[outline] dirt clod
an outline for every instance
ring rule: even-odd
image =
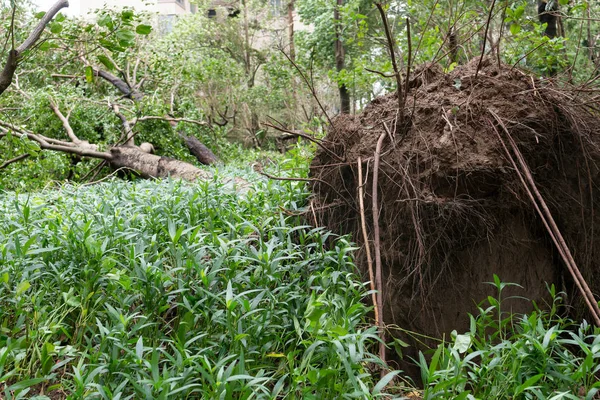
[[[339,233],[350,233],[361,246],[357,161],[360,156],[367,179],[365,205],[369,236],[372,241],[371,191],[374,153],[378,137],[388,129],[391,134],[384,140],[378,181],[385,302],[384,319],[393,335],[408,330],[435,337],[468,330],[468,313],[476,312],[476,302],[497,294],[495,288],[487,284],[496,273],[503,281],[521,284],[525,289],[512,288],[502,296],[519,295],[541,304],[548,299],[547,282],[566,292],[575,310],[585,311],[558,254],[505,153],[496,131],[509,140],[495,116],[500,119],[526,160],[540,192],[548,205],[582,272],[595,294],[600,294],[600,281],[594,277],[599,265],[598,244],[600,218],[594,210],[595,199],[599,199],[600,115],[579,89],[535,78],[519,70],[484,59],[477,73],[477,59],[446,74],[436,65],[423,65],[413,72],[404,112],[406,121],[398,121],[398,104],[395,92],[376,99],[359,116],[345,115],[336,118],[322,144],[328,150],[319,149],[311,165],[315,208],[322,224]],[[505,306],[519,313],[531,310],[531,301],[511,300]],[[359,266],[366,268],[365,256],[359,256]]]

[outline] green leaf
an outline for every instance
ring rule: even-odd
[[[127,9],[125,10],[123,10],[121,14],[121,18],[123,22],[128,22],[132,20],[134,15],[134,14],[133,10]]]
[[[29,379],[18,382],[10,386],[6,389],[6,392],[18,391],[29,387],[34,386],[47,380],[46,378],[35,378],[33,379]]]
[[[19,296],[29,289],[31,286],[30,282],[26,280],[19,283],[19,284],[16,289],[16,295]]]
[[[152,29],[153,28],[149,25],[141,24],[136,27],[136,33],[140,34],[141,35],[147,35],[151,33]]]
[[[144,337],[140,336],[136,344],[136,355],[139,359],[143,359],[143,348],[144,350],[143,343],[143,338]]]
[[[55,16],[54,20],[57,22],[62,22],[66,20],[66,16],[64,14],[60,13],[59,13]]]
[[[33,16],[37,19],[39,19],[43,18],[46,13],[45,11],[42,11],[37,13]]]
[[[134,44],[135,36],[134,32],[130,30],[126,29],[121,29],[116,32],[116,37],[119,42],[120,45],[125,47],[129,47],[133,45]]]
[[[93,82],[93,70],[91,66],[86,66],[85,68],[85,72],[86,82],[91,83]]]
[[[512,25],[511,23],[510,30],[511,34],[515,35],[519,33],[521,30],[521,26],[519,24],[513,23]]]
[[[50,30],[53,34],[57,34],[61,32],[63,28],[61,24],[57,22],[52,22],[49,24]]]
[[[400,371],[394,371],[387,374],[377,383],[373,389],[373,395],[376,395],[380,393],[388,384]]]
[[[519,7],[515,9],[514,14],[514,19],[518,19],[519,18],[524,14],[525,8],[524,6],[519,6]]]
[[[100,63],[101,63],[109,70],[113,70],[116,68],[114,64],[110,59],[110,58],[104,55],[98,55],[98,57],[97,57]]]
[[[112,29],[114,25],[113,24],[111,16],[108,14],[103,14],[97,21],[98,26],[103,27],[107,27],[108,29]]]

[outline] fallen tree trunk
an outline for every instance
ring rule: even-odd
[[[148,143],[144,143],[140,146],[116,146],[106,151],[99,151],[98,146],[78,139],[74,132],[70,131],[71,141],[58,140],[28,131],[22,128],[0,120],[0,139],[9,134],[21,138],[25,137],[30,140],[36,142],[42,150],[57,151],[78,156],[99,159],[103,160],[115,169],[124,168],[138,172],[142,177],[164,178],[168,177],[193,181],[199,179],[210,179],[212,174],[184,161],[155,155],[148,151],[152,146]],[[68,127],[68,122],[66,118],[62,122]],[[63,115],[56,108],[57,115]]]
[[[184,140],[191,154],[195,156],[198,161],[202,164],[207,165],[211,165],[215,164],[219,162],[219,160],[215,154],[206,146],[195,137],[193,136],[187,136],[180,133],[180,137]]]
[[[159,156],[145,152],[136,146],[121,146],[110,149],[111,158],[107,160],[114,169],[123,168],[134,170],[144,177],[165,178],[169,177],[182,179],[192,181],[199,179],[208,179],[212,177],[210,173],[202,170],[186,162],[172,158]]]

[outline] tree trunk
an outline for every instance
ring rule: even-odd
[[[142,177],[165,178],[167,177],[176,178],[192,181],[199,179],[209,179],[213,176],[208,172],[204,171],[188,163],[175,159],[155,155],[144,152],[137,147],[122,146],[110,149],[111,158],[108,163],[115,169],[124,168],[137,171]]]
[[[544,24],[544,23],[548,24],[543,34],[551,39],[557,37],[557,23],[558,18],[554,14],[558,12],[558,0],[542,0],[538,0],[538,16],[540,23]],[[548,6],[549,1],[552,2],[549,8]]]
[[[340,9],[343,4],[343,0],[337,0],[337,5],[334,10],[334,20],[336,28],[335,54],[336,68],[338,75],[345,67],[345,51],[342,40],[342,30],[340,13]],[[340,112],[343,114],[350,114],[350,95],[345,83],[338,83],[340,98]]]
[[[294,63],[296,59],[295,55],[294,26],[294,10],[295,0],[290,0],[288,4],[287,10],[288,14],[287,19],[288,17],[288,30],[289,52],[289,57]]]
[[[191,136],[187,136],[180,134],[187,146],[190,151],[196,158],[199,162],[205,165],[211,165],[215,164],[219,162],[219,160],[213,152],[195,137]]]

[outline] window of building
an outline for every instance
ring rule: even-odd
[[[168,14],[170,15],[160,15],[159,18],[159,29],[161,33],[166,34],[172,32],[176,21],[176,15],[172,14]]]
[[[197,12],[197,6],[194,4],[190,4],[190,12],[194,14]]]
[[[213,18],[217,16],[217,13],[215,9],[209,9],[207,14],[208,18]]]
[[[271,11],[274,16],[278,16],[282,15],[282,4],[281,0],[269,0]]]

